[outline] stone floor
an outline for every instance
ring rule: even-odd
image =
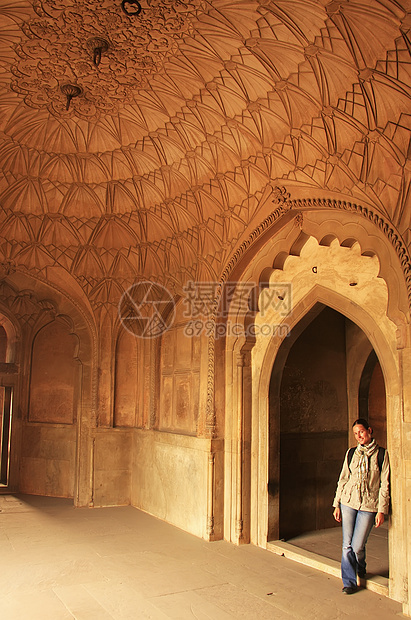
[[[250,545],[238,547],[223,541],[208,543],[131,507],[88,509],[74,509],[70,500],[9,495],[0,497],[0,526],[1,576],[0,619],[5,620],[137,620],[143,619],[162,620],[294,619],[329,620],[357,618],[379,620],[402,617],[400,604],[367,590],[361,590],[353,596],[341,595],[341,584],[339,579]]]
[[[305,550],[320,554],[330,559],[340,562],[342,538],[341,526],[336,527],[304,534],[288,540],[288,543]],[[388,578],[389,574],[388,551],[388,524],[387,521],[379,528],[373,528],[369,537],[366,549],[367,555],[367,572],[368,576],[378,575]]]

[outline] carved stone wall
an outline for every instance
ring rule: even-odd
[[[30,425],[24,424],[22,430],[22,443],[19,458],[20,471],[18,488],[20,492],[25,493],[58,497],[74,498],[75,493],[76,460],[77,438],[76,428],[74,425],[63,427],[52,424],[42,424]]]
[[[189,324],[186,319],[169,330],[162,336],[161,345],[159,416],[158,426],[162,430],[170,430],[192,434],[196,433],[198,424],[200,400],[200,346],[201,342],[199,337],[186,329]]]

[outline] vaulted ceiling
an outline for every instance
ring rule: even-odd
[[[232,252],[269,211],[274,186],[318,198],[328,191],[371,206],[393,223],[409,245],[411,209],[410,203],[411,69],[410,1],[406,0],[256,0],[141,0],[141,13],[135,15],[138,3],[113,0],[0,0],[0,261],[16,269],[46,276],[49,267],[58,267],[81,286],[94,304],[116,301],[123,290],[138,278],[154,278],[177,288],[188,280],[216,280]],[[94,40],[102,38],[107,42],[98,65],[93,60]],[[79,88],[71,99],[62,92],[62,85]]]

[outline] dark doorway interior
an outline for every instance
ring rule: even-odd
[[[348,446],[355,444],[351,429],[352,420],[360,416],[368,419],[378,443],[386,447],[386,398],[384,376],[377,356],[364,332],[354,323],[338,312],[318,303],[301,320],[282,343],[275,360],[272,372],[270,386],[268,517],[268,540],[284,539],[295,546],[338,561],[341,553],[341,527],[334,521],[332,503],[344,456]],[[369,546],[376,560],[370,570],[381,575],[388,575],[388,553],[387,526],[373,532]]]
[[[270,383],[269,473],[268,496],[268,540],[290,539],[305,533],[339,526],[332,517],[332,503],[343,459],[348,446],[355,444],[351,435],[351,422],[358,416],[367,417],[379,445],[386,446],[386,400],[383,372],[370,342],[360,328],[340,313],[321,304],[316,304],[293,329],[289,337],[283,341],[275,360]]]
[[[346,318],[327,306],[317,315],[296,340],[289,351],[284,368],[280,388],[280,538],[288,539],[304,532],[332,527],[335,523],[332,517],[331,505],[342,460],[347,449],[348,409],[347,399]]]

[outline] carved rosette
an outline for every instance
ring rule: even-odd
[[[165,61],[176,51],[179,39],[190,32],[192,20],[200,9],[200,0],[141,0],[142,12],[138,15],[129,16],[122,11],[120,2],[111,2],[107,0],[33,0],[32,4],[37,17],[21,23],[22,39],[14,48],[19,59],[11,69],[14,76],[11,85],[13,90],[23,95],[27,105],[41,109],[47,108],[54,116],[76,116],[90,120],[97,118],[103,113],[115,113],[120,104],[124,105],[133,101],[133,94],[154,73],[159,71]],[[60,87],[66,84],[74,84],[81,88],[82,94],[74,99],[68,109]],[[108,44],[103,49],[101,62],[96,68],[90,44],[94,40],[102,40]]]

